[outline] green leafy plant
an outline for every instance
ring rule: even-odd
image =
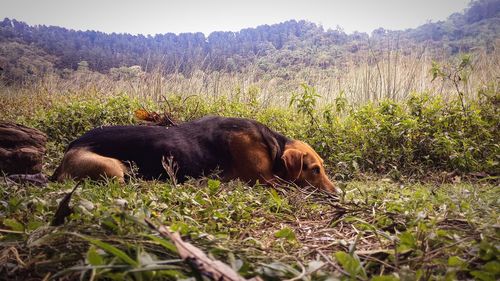
[[[301,86],[303,90],[302,92],[293,94],[290,101],[289,106],[295,106],[299,112],[309,117],[311,123],[315,120],[315,112],[317,100],[320,96],[317,92],[315,88],[305,83],[302,83]]]
[[[357,276],[363,279],[367,279],[367,275],[358,257],[344,252],[336,252],[335,255],[335,259],[340,263],[342,267],[348,274],[348,280],[356,280]]]
[[[431,72],[433,82],[436,78],[440,78],[444,81],[451,81],[459,97],[461,103],[462,109],[464,114],[467,114],[465,95],[464,91],[467,89],[467,86],[472,69],[472,56],[469,54],[463,54],[459,59],[459,61],[455,64],[446,65],[446,66],[441,65],[434,61],[432,64]]]

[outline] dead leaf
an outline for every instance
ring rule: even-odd
[[[137,109],[139,110],[135,110],[134,114],[137,119],[147,121],[154,122],[156,118],[155,118],[157,114],[153,112],[154,113],[151,113],[144,109]]]
[[[134,114],[137,119],[148,122],[150,125],[165,126],[165,127],[176,126],[177,124],[172,117],[167,111],[162,114],[152,111],[151,112],[146,110],[142,108],[134,111]]]

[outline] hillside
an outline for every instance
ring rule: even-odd
[[[351,34],[346,33],[341,29],[329,30],[310,22],[293,20],[273,25],[264,25],[235,32],[214,32],[207,36],[201,33],[185,33],[177,35],[172,33],[150,36],[123,34],[108,34],[96,31],[79,31],[53,26],[38,25],[32,26],[14,19],[4,19],[0,24],[0,65],[2,69],[1,79],[8,84],[33,80],[45,73],[53,71],[63,75],[65,71],[76,70],[82,61],[86,62],[90,70],[108,74],[112,68],[139,65],[143,70],[150,71],[160,69],[162,73],[181,73],[186,76],[190,76],[197,70],[208,72],[217,71],[221,72],[238,73],[251,71],[263,73],[271,72],[284,79],[289,79],[293,73],[305,68],[320,69],[343,69],[361,62],[367,54],[388,51],[398,51],[404,56],[410,56],[421,53],[423,49],[433,57],[440,57],[481,50],[490,53],[498,48],[498,36],[500,32],[500,0],[481,0],[473,2],[464,12],[451,15],[446,21],[431,22],[416,28],[396,31],[380,29],[374,30],[371,35],[356,32]]]

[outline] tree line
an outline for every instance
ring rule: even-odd
[[[213,32],[206,37],[203,33],[159,34],[151,36],[112,33],[108,34],[97,31],[78,31],[55,26],[36,25],[32,26],[20,21],[6,18],[0,22],[0,68],[2,80],[11,81],[54,70],[76,70],[83,60],[87,63],[90,70],[107,73],[113,68],[136,65],[147,71],[160,69],[163,73],[181,73],[189,76],[194,70],[240,72],[247,70],[250,65],[255,66],[264,71],[281,68],[305,67],[326,68],[339,67],[347,61],[354,61],[359,53],[387,48],[387,41],[397,42],[394,48],[410,51],[421,45],[451,55],[461,52],[468,52],[478,47],[491,51],[495,48],[495,41],[500,31],[500,0],[481,0],[472,2],[464,12],[452,14],[446,21],[430,22],[414,29],[394,31],[379,28],[370,34],[357,32],[348,34],[340,28],[325,30],[323,27],[310,22],[292,20],[277,24],[243,29],[237,32]]]

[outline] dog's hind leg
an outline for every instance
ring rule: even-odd
[[[58,181],[63,181],[67,179],[73,179],[80,180],[85,178],[89,178],[95,180],[99,180],[105,178],[116,178],[119,182],[123,183],[125,174],[127,170],[124,164],[118,159],[102,156],[87,150],[84,148],[69,150],[65,155],[60,166],[57,169],[53,177]]]

